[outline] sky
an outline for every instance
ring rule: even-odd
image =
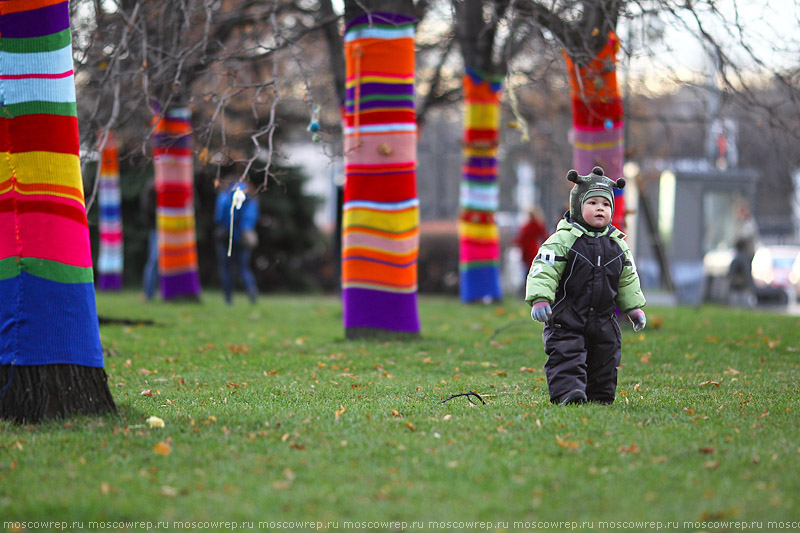
[[[706,31],[720,41],[726,54],[746,68],[753,74],[776,68],[796,67],[800,62],[800,0],[717,0],[715,4],[720,13],[716,14],[700,9],[698,16]],[[676,76],[682,79],[690,79],[698,73],[708,72],[712,64],[699,36],[698,23],[684,13],[679,21],[662,15],[658,21],[649,21],[643,24],[641,19],[631,25],[625,20],[618,29],[624,46],[626,37],[635,50],[631,62],[633,74],[650,77]],[[663,34],[663,42],[642,46],[643,36],[659,32],[659,28]],[[752,60],[742,42],[760,59],[762,65]]]
[[[754,73],[770,68],[796,66],[800,61],[800,0],[717,0],[713,3],[719,12],[715,14],[703,9],[708,0],[700,0],[693,2],[698,8],[698,17],[708,32],[725,44],[725,49],[736,61],[746,65]],[[631,62],[632,75],[645,79],[654,87],[664,83],[664,78],[684,81],[695,80],[712,68],[709,56],[699,38],[698,24],[683,12],[680,22],[663,14],[656,22],[649,16],[644,24],[641,17],[631,25],[627,20],[621,20],[618,31],[624,47],[633,43]],[[764,65],[758,65],[748,58],[748,53],[739,43],[743,41],[763,60]],[[663,34],[663,43],[642,45],[643,38],[655,34]],[[333,0],[334,10],[339,14],[344,12],[344,0]],[[683,2],[669,1],[672,6],[683,5]],[[637,9],[638,2],[631,2],[630,9]],[[737,23],[741,28],[741,34],[737,28]]]

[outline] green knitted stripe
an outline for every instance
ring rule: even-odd
[[[499,261],[494,261],[488,260],[490,261],[480,261],[470,262],[467,264],[462,263],[459,267],[461,271],[466,271],[479,268],[490,267],[499,267]]]
[[[11,257],[4,259],[0,260],[0,281],[12,278],[18,276],[20,270],[17,263],[16,264],[17,258],[15,257]]]
[[[69,28],[60,32],[40,37],[26,38],[0,38],[0,51],[4,52],[17,53],[49,52],[62,49],[71,45],[71,36]]]
[[[410,95],[394,95],[374,94],[376,95],[363,96],[359,99],[361,103],[378,100],[381,101],[414,101],[414,96]],[[344,103],[347,105],[355,105],[355,99],[349,99]]]
[[[67,265],[54,261],[36,258],[26,258],[20,259],[16,257],[10,257],[0,261],[0,280],[5,280],[18,276],[22,270],[32,275],[52,281],[63,283],[93,283],[93,269],[90,267],[78,267]]]
[[[67,116],[77,116],[77,108],[75,102],[58,102],[36,101],[30,101],[21,103],[7,105],[3,106],[3,115],[8,118],[12,118],[25,115],[38,114],[45,114]]]

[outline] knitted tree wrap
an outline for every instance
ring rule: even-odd
[[[198,269],[194,204],[194,192],[191,115],[189,108],[178,107],[167,110],[156,124],[152,138],[155,174],[156,204],[156,223],[158,238],[160,284],[162,296],[165,300],[184,298],[198,298],[201,291]]]
[[[499,203],[497,150],[499,134],[501,81],[491,80],[477,72],[469,71],[462,79],[465,97],[462,178],[460,196],[459,240],[460,256],[460,295],[462,301],[467,302],[486,299],[498,300],[502,297],[500,286],[500,258],[499,233],[495,218]]]
[[[98,273],[97,284],[97,289],[107,291],[121,290],[122,286],[123,260],[123,239],[121,209],[121,198],[119,180],[119,161],[117,143],[114,134],[109,132],[101,152],[98,192],[99,222],[99,235],[100,239],[97,264]]]
[[[343,214],[342,284],[345,330],[350,338],[387,332],[417,335],[420,328],[417,306],[417,263],[419,240],[419,204],[416,188],[416,153],[417,131],[414,101],[414,18],[400,14],[374,12],[356,17],[347,24],[345,35],[346,76],[345,129],[345,180]]]
[[[4,328],[0,338],[0,365],[78,364],[93,367],[103,367],[93,282],[92,261],[80,166],[68,2],[41,1],[5,1],[0,6],[0,95],[3,111],[0,115],[0,274],[0,321]]]
[[[572,108],[573,129],[572,134],[574,168],[580,173],[589,173],[594,166],[602,166],[607,176],[621,176],[624,159],[624,137],[623,106],[617,82],[616,54],[620,46],[617,34],[610,32],[605,45],[592,60],[584,64],[578,64],[565,54],[565,59],[569,77]],[[611,223],[618,228],[624,228],[625,205],[624,196],[621,190],[615,190],[614,195],[614,216]]]
[[[0,3],[0,183],[0,408],[0,418],[26,424],[73,414],[98,414],[116,411],[104,371],[94,292],[91,254],[80,167],[68,2],[48,0],[8,0]]]

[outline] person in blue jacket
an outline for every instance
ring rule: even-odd
[[[234,285],[233,270],[237,272],[243,283],[251,303],[256,303],[258,292],[256,281],[250,266],[252,252],[258,243],[256,228],[259,217],[259,206],[258,199],[253,193],[249,182],[240,180],[238,175],[230,174],[221,183],[219,192],[216,199],[214,217],[216,247],[220,279],[226,304],[232,304]]]

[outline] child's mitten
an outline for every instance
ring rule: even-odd
[[[646,324],[646,316],[643,310],[639,308],[630,310],[626,313],[632,323],[634,331],[638,332],[645,328]]]
[[[541,301],[533,304],[531,314],[532,319],[539,322],[545,322],[551,318],[552,312],[550,304],[546,301]]]

